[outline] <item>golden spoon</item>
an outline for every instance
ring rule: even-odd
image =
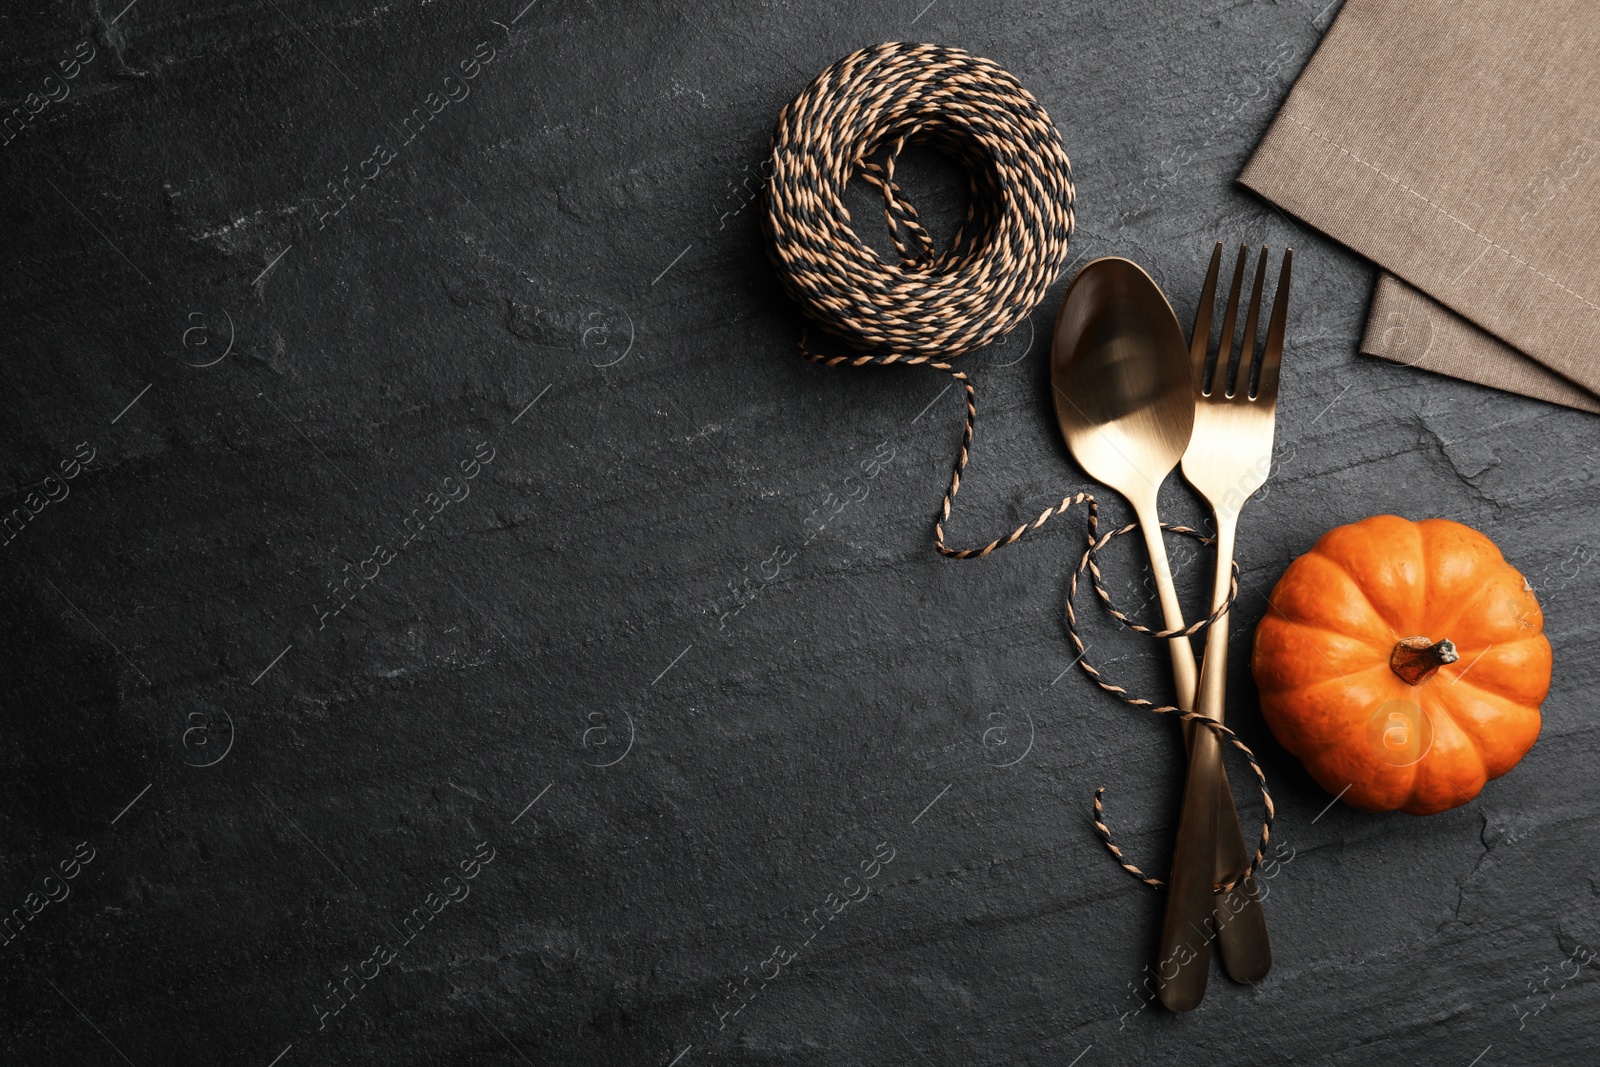
[[[1069,287],[1056,321],[1052,353],[1052,390],[1059,425],[1071,453],[1088,475],[1122,494],[1132,506],[1145,540],[1166,630],[1185,627],[1160,527],[1157,500],[1160,486],[1180,462],[1189,444],[1196,411],[1187,342],[1174,312],[1156,283],[1132,261],[1110,256],[1085,264]],[[1197,798],[1184,812],[1186,822],[1169,880],[1158,995],[1173,1010],[1191,1010],[1203,996],[1209,967],[1219,795],[1226,786],[1216,766],[1190,768],[1212,784],[1190,781],[1186,795]],[[1191,711],[1197,683],[1196,661],[1188,637],[1168,638],[1178,708]]]

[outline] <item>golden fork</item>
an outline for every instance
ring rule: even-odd
[[[1268,251],[1262,247],[1244,328],[1236,344],[1234,333],[1248,251],[1241,245],[1215,354],[1208,347],[1222,247],[1217,243],[1202,291],[1191,340],[1191,358],[1196,395],[1194,430],[1181,462],[1184,476],[1213,509],[1216,532],[1216,558],[1211,613],[1227,603],[1239,513],[1244,502],[1262,487],[1271,468],[1277,394],[1289,298],[1292,249],[1284,253],[1265,343],[1258,353],[1256,343]],[[1234,878],[1249,862],[1243,842],[1232,829],[1229,840],[1218,842],[1219,824],[1237,827],[1232,798],[1224,783],[1220,737],[1211,729],[1194,727],[1189,734],[1190,758],[1161,941],[1162,959],[1176,965],[1170,980],[1162,968],[1161,1002],[1174,1010],[1189,1010],[1201,1003],[1209,974],[1211,924],[1236,923],[1225,942],[1230,947],[1254,944],[1245,951],[1224,951],[1229,974],[1242,981],[1257,981],[1270,969],[1271,956],[1252,878],[1219,897],[1214,888]],[[1223,722],[1230,618],[1226,613],[1209,626],[1194,711]]]

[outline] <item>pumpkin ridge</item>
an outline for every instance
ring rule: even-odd
[[[1324,625],[1293,618],[1276,605],[1268,603],[1282,621],[1298,630],[1310,633],[1318,633],[1356,642],[1378,651],[1386,650],[1388,645],[1368,640],[1364,636]],[[1319,650],[1319,654],[1326,655]]]
[[[1537,641],[1542,638],[1548,643],[1548,639],[1542,631],[1536,631],[1523,636],[1507,640],[1473,644],[1455,642],[1461,661],[1469,664],[1490,650],[1498,648],[1509,648],[1530,641]]]
[[[1461,664],[1470,665],[1497,649],[1514,649],[1531,641],[1536,645],[1542,642],[1547,649],[1550,647],[1547,635],[1540,629],[1520,636],[1498,641],[1485,641],[1481,639],[1471,644],[1457,643]],[[1459,622],[1452,625],[1452,630],[1459,633],[1460,627]],[[1458,669],[1464,672],[1469,668],[1458,664]]]
[[[1380,620],[1390,631],[1392,636],[1397,639],[1406,636],[1383,611],[1379,609],[1368,590],[1364,586],[1362,578],[1354,573],[1340,561],[1330,555],[1323,553],[1314,547],[1309,554],[1314,553],[1345,574],[1362,597],[1372,615]]]
[[[1483,780],[1471,793],[1466,792],[1459,783],[1459,771],[1467,768],[1429,767],[1438,780],[1445,782],[1461,798],[1439,810],[1446,810],[1468,802],[1480,794],[1483,784],[1492,779],[1482,748],[1483,743],[1479,734],[1467,728],[1448,705],[1448,698],[1431,700],[1424,713],[1436,718],[1442,716],[1468,743],[1453,752],[1458,760],[1470,755],[1477,768],[1477,776]],[[1414,813],[1419,813],[1413,806],[1418,800],[1417,791],[1418,781],[1429,761],[1426,755],[1410,767],[1413,772],[1407,803],[1401,809]],[[1439,728],[1436,724],[1433,728],[1437,744]],[[1423,808],[1421,813],[1434,813]]]
[[[1305,743],[1293,748],[1286,744],[1283,744],[1284,749],[1304,763],[1312,758],[1339,747],[1340,742],[1335,740],[1318,743]]]
[[[1459,652],[1459,643],[1450,638],[1448,634],[1431,632],[1432,622],[1431,613],[1428,609],[1433,597],[1432,560],[1429,548],[1429,538],[1423,535],[1421,522],[1414,524],[1421,571],[1421,599],[1423,622],[1428,629],[1417,632],[1422,633],[1426,632],[1430,642],[1448,638]]]
[[[1464,601],[1460,601],[1455,611],[1450,615],[1436,621],[1430,619],[1430,625],[1437,629],[1443,630],[1458,626],[1461,619],[1474,611],[1481,600],[1493,591],[1493,584],[1484,580]],[[1527,585],[1526,577],[1501,558],[1500,566],[1510,570]],[[1458,647],[1466,647],[1463,643],[1458,641]],[[1497,642],[1494,644],[1502,644],[1510,642]]]
[[[1267,688],[1257,682],[1258,692],[1263,695],[1277,696],[1286,693],[1311,692],[1323,686],[1349,682],[1350,680],[1381,672],[1385,674],[1391,673],[1389,666],[1385,663],[1368,668],[1349,672],[1338,673],[1331,677],[1307,684],[1303,683],[1292,684],[1284,689]]]
[[[1504,693],[1492,686],[1483,685],[1474,680],[1468,680],[1465,675],[1460,675],[1447,684],[1450,689],[1462,683],[1475,692],[1516,705],[1520,705],[1522,698],[1518,695]],[[1511,643],[1500,643],[1506,645]]]
[[[1479,743],[1479,737],[1466,726],[1455,712],[1448,690],[1455,688],[1453,684],[1440,687],[1439,692],[1428,694],[1429,698],[1424,704],[1424,712],[1431,716],[1448,718],[1455,727],[1473,741],[1474,750]]]

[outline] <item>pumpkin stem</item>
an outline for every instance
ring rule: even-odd
[[[1450,639],[1442,639],[1436,643],[1423,636],[1404,638],[1395,645],[1391,655],[1390,666],[1394,673],[1411,686],[1417,686],[1428,680],[1441,666],[1459,661],[1459,654]]]

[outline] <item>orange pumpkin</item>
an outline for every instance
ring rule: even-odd
[[[1357,809],[1432,814],[1466,803],[1487,783],[1509,771],[1534,744],[1541,726],[1540,706],[1549,689],[1552,661],[1541,610],[1529,584],[1483,533],[1442,518],[1413,522],[1388,514],[1333,529],[1287,569],[1271,594],[1269,610],[1256,631],[1253,666],[1265,719],[1281,744],[1301,760],[1319,784]]]

